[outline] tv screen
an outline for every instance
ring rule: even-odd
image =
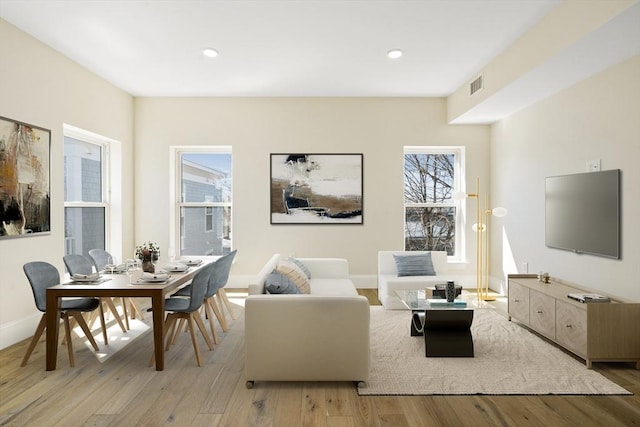
[[[546,177],[545,208],[545,244],[549,247],[619,259],[620,255],[620,169],[550,177]]]

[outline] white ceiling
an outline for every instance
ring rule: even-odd
[[[379,97],[402,96],[447,96],[477,75],[488,62],[510,45],[558,4],[560,0],[240,0],[233,1],[203,0],[0,0],[0,17],[43,42],[134,96],[340,96]],[[521,108],[525,100],[516,99],[522,91],[518,89],[505,94],[496,107],[481,105],[456,122],[490,122],[496,119],[496,110],[503,117],[507,103],[511,110]],[[558,81],[539,69],[531,76],[537,95],[559,90]],[[405,56],[396,60],[387,59],[386,51],[401,48]],[[219,51],[218,58],[205,58],[201,52],[207,46]],[[588,48],[589,56],[599,58],[603,56]],[[637,53],[640,48],[640,38],[633,43]],[[572,69],[573,58],[565,67],[565,71]],[[581,68],[579,79],[589,75]],[[566,78],[567,85],[576,79]]]
[[[468,81],[488,62],[546,14],[559,0],[458,0],[454,1],[298,0],[213,1],[27,0],[0,0],[0,16],[4,19],[131,94],[141,96],[446,96]],[[398,60],[387,59],[386,52],[393,48],[404,49],[404,56]],[[220,51],[216,59],[203,58],[201,52],[207,46]]]

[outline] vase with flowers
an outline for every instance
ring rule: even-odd
[[[160,249],[156,242],[149,241],[145,241],[142,245],[136,246],[135,252],[135,256],[142,261],[142,268],[144,272],[155,273],[155,264],[158,260],[160,256]]]

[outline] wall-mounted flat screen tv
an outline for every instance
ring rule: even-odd
[[[620,255],[620,169],[550,177],[546,177],[545,212],[545,243],[548,247],[619,259]]]

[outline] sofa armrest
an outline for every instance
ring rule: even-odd
[[[367,381],[369,368],[369,302],[362,296],[270,295],[250,295],[245,302],[245,373],[247,381],[268,380],[293,381]]]

